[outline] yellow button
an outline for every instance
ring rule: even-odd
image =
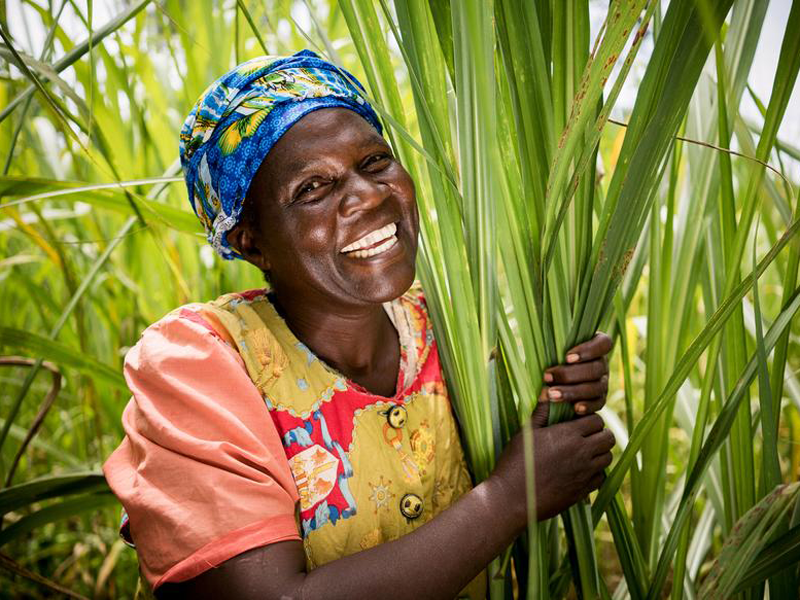
[[[394,405],[387,411],[387,419],[390,426],[396,429],[401,429],[406,423],[408,417],[406,407],[398,405]]]
[[[409,520],[418,518],[423,513],[423,504],[422,500],[417,494],[410,493],[403,496],[400,502],[400,512]]]

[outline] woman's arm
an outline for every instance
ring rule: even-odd
[[[306,573],[303,544],[295,541],[277,543],[252,550],[235,557],[187,582],[161,585],[156,594],[160,600],[172,598],[227,598],[233,600],[387,598],[452,598],[516,537],[526,526],[525,471],[522,435],[518,434],[504,451],[493,474],[449,508],[415,531],[398,539],[329,563]],[[566,423],[534,430],[535,479],[537,484],[536,509],[540,520],[554,516],[598,487],[602,481],[602,470],[610,464],[614,439],[597,414]]]

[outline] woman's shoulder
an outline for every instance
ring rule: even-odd
[[[240,292],[226,293],[213,300],[205,302],[191,302],[173,309],[165,315],[152,323],[143,330],[137,345],[156,344],[165,337],[172,339],[183,339],[184,343],[190,344],[192,340],[205,341],[209,336],[230,346],[235,347],[231,327],[237,319],[237,312],[244,306],[251,307],[267,300],[267,289],[256,289]]]

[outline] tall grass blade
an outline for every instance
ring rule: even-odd
[[[4,554],[0,554],[0,568],[10,572],[16,575],[32,581],[38,585],[63,596],[77,600],[89,600],[88,597],[78,594],[67,588],[53,581],[23,567]]]
[[[733,593],[738,593],[758,584],[787,568],[796,573],[798,564],[800,564],[800,526],[795,526],[765,547],[741,576]]]
[[[46,524],[115,504],[117,503],[116,497],[109,491],[103,493],[87,494],[61,501],[50,505],[21,518],[0,531],[0,547]]]
[[[699,592],[701,598],[712,600],[722,600],[732,597],[742,578],[759,553],[775,538],[775,534],[789,515],[799,496],[800,490],[800,482],[778,487],[743,516],[734,529],[734,533],[726,542]],[[775,596],[778,598],[795,596],[797,591],[788,590],[789,596]]]
[[[135,217],[130,217],[123,225],[118,233],[118,237],[112,241],[91,268],[63,310],[57,322],[50,331],[49,338],[53,341],[60,332],[84,295],[97,274],[106,262],[115,248],[119,245],[124,236],[132,227],[137,220]],[[7,417],[6,422],[0,434],[0,448],[1,450],[8,435],[9,430],[44,359],[38,359],[28,373]],[[6,331],[6,335],[12,335],[13,331]],[[29,336],[28,341],[34,339]]]
[[[28,482],[0,490],[0,514],[5,514],[25,507],[37,502],[51,498],[70,495],[96,493],[109,490],[103,474],[99,472],[94,471],[90,472],[79,472],[66,475],[50,475]]]
[[[762,259],[752,274],[737,285],[729,296],[724,299],[688,348],[665,385],[657,400],[643,417],[629,439],[628,444],[616,463],[609,473],[593,505],[593,518],[596,523],[607,508],[620,487],[625,474],[631,467],[642,444],[652,430],[663,411],[668,407],[670,400],[677,392],[704,351],[723,327],[726,321],[751,287],[753,277],[760,277],[781,251],[800,231],[800,220],[796,220]],[[791,319],[785,318],[783,327],[788,327]],[[790,309],[786,308],[781,314],[785,317]],[[769,331],[773,331],[778,321],[776,320]],[[764,340],[769,339],[769,332]]]
[[[747,364],[738,382],[713,425],[699,454],[697,462],[689,474],[684,489],[683,496],[672,526],[664,543],[648,596],[652,600],[658,597],[667,575],[672,556],[676,549],[680,528],[689,516],[692,508],[692,502],[699,490],[699,484],[713,457],[726,439],[737,417],[739,407],[756,373],[759,355],[755,354]],[[771,352],[778,338],[790,324],[800,306],[800,289],[795,292],[791,301],[775,320],[764,338],[764,347],[767,352]]]
[[[141,0],[111,20],[102,27],[94,31],[93,35],[78,43],[60,59],[53,64],[54,71],[60,72],[73,64],[90,50],[92,43],[99,44],[104,38],[120,29],[125,23],[135,16],[150,3],[150,0]],[[0,113],[0,123],[22,102],[34,92],[35,86],[31,85],[13,99],[8,104]]]

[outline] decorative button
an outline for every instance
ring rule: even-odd
[[[410,520],[418,518],[423,513],[423,504],[422,500],[417,494],[410,493],[403,496],[400,502],[400,511],[406,518]]]
[[[387,412],[387,420],[390,426],[396,429],[401,429],[406,423],[408,417],[406,407],[398,405],[393,405]]]

